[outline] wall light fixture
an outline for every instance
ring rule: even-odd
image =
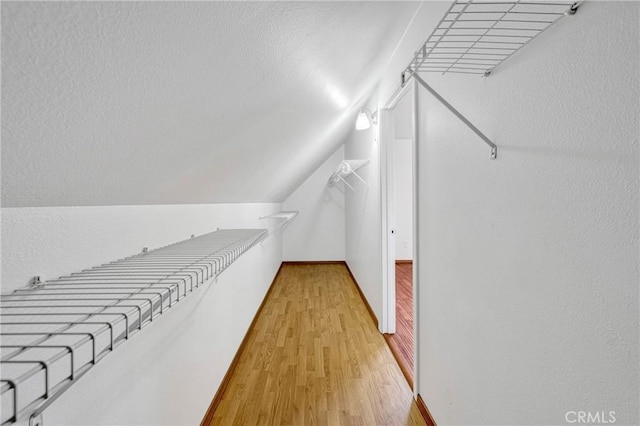
[[[373,112],[373,113],[369,110],[365,108],[362,108],[359,113],[357,117],[356,124],[356,130],[362,130],[367,129],[372,125],[370,123],[377,124],[377,111]]]

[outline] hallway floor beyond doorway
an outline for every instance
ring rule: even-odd
[[[345,266],[340,264],[288,265],[284,264],[277,277],[244,347],[237,365],[210,424],[301,424],[424,425],[423,420],[413,399],[412,393],[383,337],[376,328]]]
[[[414,357],[413,303],[412,277],[413,273],[411,263],[406,263],[398,262],[396,265],[396,334],[384,334],[387,341],[398,361],[407,380],[411,386],[413,381]]]

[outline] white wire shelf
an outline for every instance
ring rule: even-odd
[[[288,223],[294,219],[299,213],[298,211],[282,211],[277,213],[266,216],[261,217],[258,219],[275,219],[280,221],[268,232],[271,234],[275,233],[278,230],[285,227]]]
[[[345,186],[349,188],[355,192],[355,188],[347,182],[346,178],[351,175],[355,176],[359,180],[368,187],[367,183],[356,171],[370,162],[369,160],[363,159],[355,159],[353,160],[344,160],[339,163],[335,170],[329,178],[328,182],[329,186],[335,186],[338,182],[343,182]]]
[[[80,272],[41,283],[34,287],[22,289],[1,296],[0,309],[1,328],[0,361],[1,424],[6,425],[29,418],[30,424],[35,422],[45,409],[99,361],[206,282],[217,276],[240,256],[268,235],[265,229],[237,229],[217,231]]]
[[[478,74],[488,76],[493,70],[551,26],[565,16],[574,15],[581,2],[544,0],[539,1],[499,0],[455,0],[439,23],[414,57],[405,71],[469,74]]]

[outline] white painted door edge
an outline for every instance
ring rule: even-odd
[[[419,116],[420,112],[419,103],[419,86],[413,83],[413,131],[412,158],[413,162],[412,179],[412,198],[413,242],[412,283],[413,313],[414,352],[413,387],[414,398],[417,399],[419,386],[420,355],[419,346],[419,324],[420,312],[418,300],[419,294],[420,274],[419,263],[419,238],[420,234],[419,229],[419,201],[418,197],[419,191],[419,140],[420,135],[419,126]]]
[[[380,332],[385,333],[396,333],[396,313],[395,304],[396,300],[395,277],[395,246],[393,225],[394,221],[393,188],[393,162],[392,145],[394,141],[394,111],[389,109],[381,110],[380,124],[381,128],[380,147],[381,204],[382,276],[382,317],[380,323]]]

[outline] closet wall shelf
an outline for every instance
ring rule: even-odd
[[[346,178],[351,175],[355,176],[358,179],[368,188],[368,184],[356,171],[370,162],[369,160],[363,159],[354,159],[341,161],[330,177],[328,181],[329,186],[335,186],[337,183],[342,182],[354,192],[355,188],[347,182]]]
[[[403,73],[403,82],[407,72],[427,72],[490,75],[493,70],[534,39],[565,16],[574,15],[582,2],[578,1],[533,0],[529,1],[511,0],[455,0],[427,39]]]
[[[283,228],[300,213],[297,211],[283,211],[276,213],[258,218],[262,220],[265,219],[276,219],[280,221],[277,224],[269,233],[272,234],[279,230]]]
[[[266,229],[236,229],[217,231],[86,270],[56,279],[41,282],[38,286],[21,289],[1,295],[0,310],[1,325],[0,364],[1,424],[6,425],[29,419],[29,424],[39,423],[44,410],[108,354],[120,347],[150,323],[207,282],[216,277],[240,256],[267,236]]]

